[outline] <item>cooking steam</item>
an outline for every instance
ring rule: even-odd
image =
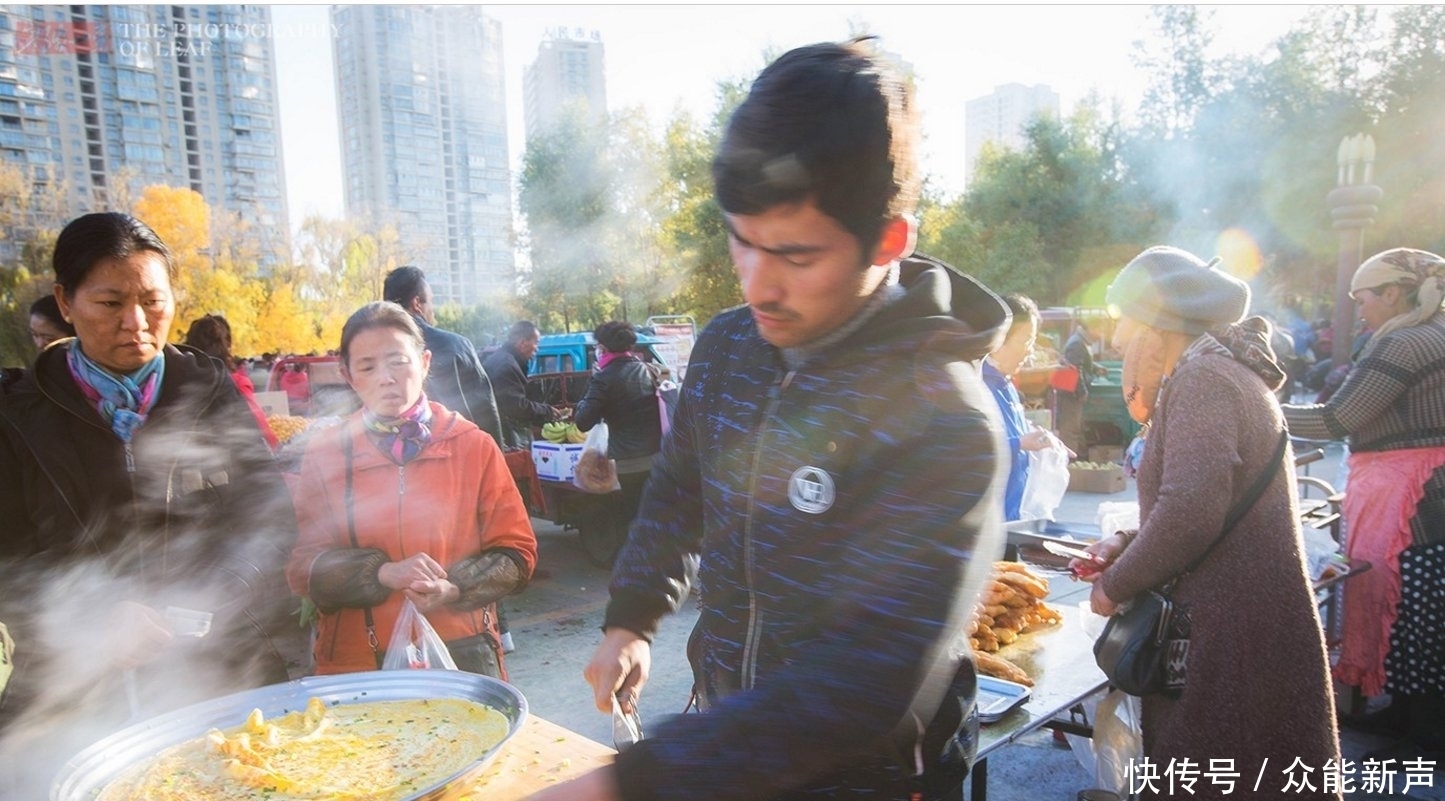
[[[293,613],[300,604],[287,588],[282,570],[294,540],[294,510],[279,474],[256,483],[228,473],[247,462],[238,454],[266,454],[258,431],[244,424],[231,431],[203,431],[165,436],[143,430],[134,443],[136,503],[119,505],[104,497],[66,498],[72,515],[67,521],[39,521],[49,531],[79,526],[92,507],[116,507],[107,515],[93,520],[68,543],[3,544],[0,560],[0,617],[14,637],[16,671],[0,714],[0,798],[46,799],[54,774],[77,751],[125,726],[192,703],[285,679],[286,658],[294,664],[304,653],[304,633]],[[60,484],[102,492],[103,482],[68,481]],[[243,496],[233,481],[256,488]],[[18,537],[12,520],[5,538]]]

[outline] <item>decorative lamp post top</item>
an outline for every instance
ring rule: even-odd
[[[1375,157],[1375,145],[1372,135],[1356,134],[1342,139],[1337,151],[1337,185],[1341,186],[1370,183],[1372,179],[1372,170]]]

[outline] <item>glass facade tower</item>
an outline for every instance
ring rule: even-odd
[[[0,158],[28,168],[37,184],[66,186],[72,214],[102,209],[152,183],[192,189],[204,196],[213,213],[238,213],[263,241],[260,252],[269,255],[286,253],[288,225],[274,58],[274,32],[268,6],[254,5],[0,5]]]
[[[337,32],[335,59],[345,204],[348,217],[396,225],[406,257],[425,271],[437,304],[455,302],[467,307],[513,294],[514,262],[511,235],[512,206],[500,24],[473,6],[344,6],[332,7],[332,22]]]

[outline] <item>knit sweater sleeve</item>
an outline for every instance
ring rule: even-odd
[[[1238,383],[1205,364],[1197,363],[1181,369],[1168,381],[1147,446],[1141,471],[1157,469],[1158,462],[1163,461],[1157,491],[1151,499],[1141,495],[1141,525],[1130,545],[1100,579],[1107,596],[1120,604],[1179,575],[1211,547],[1223,532],[1224,522],[1233,501],[1243,490],[1236,483],[1244,451],[1250,450],[1241,433],[1247,429],[1233,421],[1251,405]]]
[[[1286,421],[1292,436],[1313,439],[1343,439],[1375,421],[1390,408],[1407,389],[1416,369],[1411,358],[1411,350],[1403,337],[1388,334],[1370,348],[1362,359],[1351,368],[1343,384],[1325,404],[1283,406]]]

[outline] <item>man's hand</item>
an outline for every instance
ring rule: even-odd
[[[650,644],[635,632],[615,627],[606,630],[604,637],[584,671],[584,676],[594,690],[595,702],[598,711],[611,712],[614,698],[619,698],[623,713],[630,713],[636,710],[636,704],[650,671]]]
[[[424,552],[413,555],[402,561],[385,563],[378,571],[378,581],[384,586],[393,590],[406,590],[416,582],[429,582],[446,578],[446,570],[435,560]]]
[[[1047,448],[1052,444],[1052,436],[1046,431],[1037,427],[1032,430],[1022,435],[1019,440],[1019,446],[1021,450],[1028,451],[1035,451]]]

